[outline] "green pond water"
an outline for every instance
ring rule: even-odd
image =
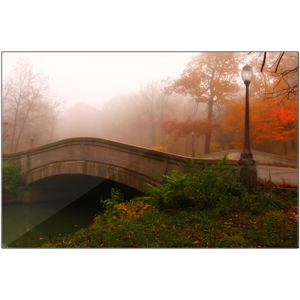
[[[137,191],[116,183],[106,180],[77,199],[70,202],[70,199],[63,200],[54,198],[46,201],[41,201],[29,203],[2,203],[2,248],[32,248],[36,247],[40,244],[58,236],[63,236],[89,226],[93,221],[94,216],[102,209],[100,201],[109,197],[111,188],[119,189],[124,192],[125,199],[131,199],[131,197],[141,195]]]

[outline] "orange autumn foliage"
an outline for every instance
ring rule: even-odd
[[[251,102],[250,107],[250,139],[252,146],[267,143],[271,141],[279,141],[286,143],[293,140],[297,141],[298,106],[298,101],[291,100],[289,101],[279,103],[274,100],[272,101],[265,101],[263,102],[258,99]],[[244,114],[245,106],[244,101],[233,101],[226,106],[226,115],[222,120],[224,125],[225,133],[230,134],[234,137],[231,144],[236,148],[243,148],[244,142]]]
[[[297,133],[298,111],[298,101],[290,101],[283,104],[284,103],[279,103],[271,110],[266,113],[265,118],[265,123],[264,132],[268,132],[269,137],[279,141],[286,142],[296,138]]]
[[[199,119],[195,120],[191,120],[189,117],[186,121],[182,122],[177,121],[177,119],[170,120],[166,121],[162,124],[162,128],[165,134],[173,135],[174,140],[179,140],[177,139],[190,135],[193,131],[195,135],[194,136],[199,137],[204,134],[211,133],[216,130],[219,126],[219,125],[216,121],[210,120],[201,120]]]

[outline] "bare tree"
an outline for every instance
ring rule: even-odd
[[[3,88],[3,100],[2,104],[3,110],[3,114],[7,120],[10,120],[10,124],[11,132],[9,149],[11,153],[19,150],[22,139],[27,135],[33,134],[33,131],[40,131],[43,127],[45,128],[44,135],[49,134],[49,128],[54,126],[55,122],[61,103],[58,102],[52,92],[51,87],[51,82],[49,78],[37,73],[33,73],[33,68],[28,59],[20,58],[14,67],[10,76],[4,79]],[[30,128],[31,133],[27,132]]]
[[[162,135],[161,124],[165,121],[167,116],[174,110],[174,103],[172,103],[172,97],[171,97],[163,92],[163,83],[158,81],[151,81],[140,89],[139,105],[139,109],[142,117],[147,125],[150,131],[150,137],[151,147],[155,146],[163,140]]]

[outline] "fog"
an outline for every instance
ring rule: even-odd
[[[83,103],[96,106],[100,108],[105,102],[120,94],[125,94],[137,91],[141,87],[151,81],[159,81],[166,78],[167,76],[178,77],[188,62],[192,54],[191,52],[28,52],[4,52],[2,55],[2,69],[4,78],[11,73],[13,65],[15,65],[20,57],[28,58],[32,64],[34,72],[41,73],[53,79],[53,88],[58,96],[66,103],[66,107],[70,107],[77,103],[83,102]]]
[[[163,91],[165,85],[163,81],[169,77],[178,78],[194,53],[190,52],[31,52],[5,52],[2,54],[3,76],[5,82],[10,76],[15,77],[21,76],[24,81],[23,75],[14,74],[14,66],[20,64],[20,59],[30,64],[32,74],[40,73],[46,78],[50,85],[51,97],[55,98],[56,104],[52,103],[53,109],[47,117],[42,117],[40,122],[29,122],[26,129],[19,129],[20,136],[17,136],[18,128],[24,126],[16,124],[16,134],[12,134],[14,125],[9,117],[8,109],[3,111],[4,133],[3,152],[13,152],[23,150],[67,138],[78,137],[92,137],[109,139],[150,148],[155,147],[160,150],[165,150],[185,154],[192,151],[184,141],[184,147],[175,144],[173,140],[162,132],[161,124],[168,119],[184,120],[188,115],[199,116],[200,110],[193,105],[189,106],[185,97],[165,95]],[[21,108],[21,114],[25,115],[26,107]],[[10,138],[13,142],[9,142]]]

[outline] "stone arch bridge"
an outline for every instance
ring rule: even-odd
[[[170,174],[173,169],[183,174],[184,168],[180,165],[188,160],[188,157],[171,154],[131,145],[109,140],[94,138],[70,138],[25,151],[20,152],[13,154],[4,154],[2,159],[10,159],[17,167],[21,167],[24,179],[26,185],[33,183],[41,179],[57,175],[78,174],[99,177],[121,183],[140,191],[145,192],[145,183],[149,183],[155,185],[162,182],[161,174]],[[196,162],[202,164],[206,163],[211,164],[216,163],[220,159],[207,159],[195,158]],[[237,160],[228,160],[227,164],[237,169]]]
[[[24,180],[24,184],[28,185],[37,182],[41,179],[48,178],[58,175],[69,175],[74,174],[92,176],[117,182],[145,193],[146,188],[145,183],[156,185],[162,182],[161,174],[170,174],[172,170],[179,171],[182,175],[186,170],[182,167],[182,163],[186,162],[189,157],[171,154],[150,149],[109,140],[94,138],[70,138],[25,151],[20,152],[13,154],[4,154],[1,158],[11,160],[17,167],[21,167]],[[272,170],[272,180],[278,179],[280,184],[282,181],[282,167],[289,167],[294,169],[285,170],[284,177],[291,178],[296,185],[298,181],[298,160],[285,158],[275,155],[253,151],[254,158],[258,164],[262,165],[277,166],[281,167],[280,170]],[[227,164],[235,169],[239,169],[237,162],[240,157],[241,150],[232,150],[224,152],[215,153],[194,159],[200,165],[217,163],[223,156],[224,154],[228,153],[228,157]],[[270,175],[270,166],[266,172],[263,166],[258,166],[258,173],[259,177],[268,179]]]

